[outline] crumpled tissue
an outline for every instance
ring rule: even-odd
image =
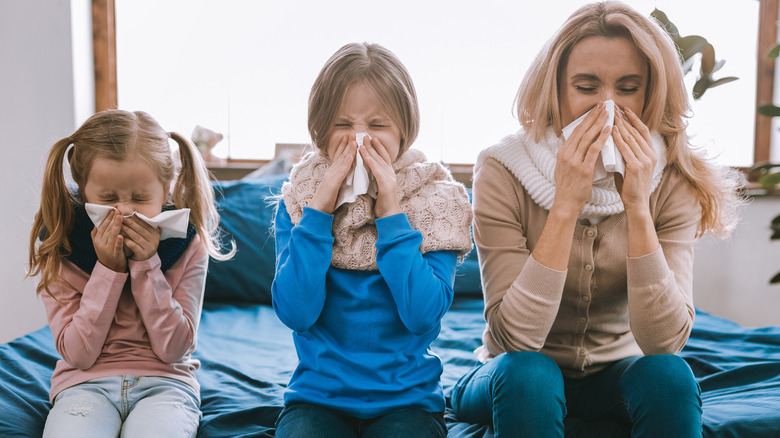
[[[361,155],[359,151],[363,144],[364,138],[372,139],[367,133],[357,133],[356,137],[358,148],[353,168],[347,176],[341,186],[336,204],[336,208],[345,203],[350,203],[355,201],[359,195],[367,194],[373,198],[377,197],[377,189],[376,182],[367,166],[364,163]]]
[[[184,208],[182,209],[164,211],[151,219],[142,214],[137,212],[123,217],[130,217],[134,215],[153,227],[161,230],[160,240],[164,240],[170,238],[185,238],[187,235],[187,230],[189,223],[190,208]],[[114,211],[115,207],[97,204],[85,203],[85,210],[95,226],[98,227],[109,213]]]
[[[600,156],[597,160],[594,172],[594,181],[598,181],[607,177],[612,173],[616,172],[624,176],[625,170],[625,162],[615,144],[611,133],[600,152]],[[563,128],[562,132],[565,139],[569,137],[573,131],[584,119],[590,112],[590,110]],[[605,126],[614,126],[615,101],[611,100],[605,100],[605,107],[608,113],[608,117]]]

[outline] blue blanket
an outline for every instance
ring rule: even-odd
[[[195,357],[203,364],[196,374],[201,384],[203,418],[198,437],[272,437],[275,419],[281,410],[284,387],[297,361],[289,330],[280,323],[269,305],[207,302],[204,308]],[[780,327],[750,329],[741,327],[727,320],[699,312],[689,341],[682,354],[694,371],[704,393],[704,437],[780,437]],[[0,437],[39,437],[50,405],[48,401],[49,379],[58,356],[49,329],[45,327],[0,347]],[[476,364],[472,350],[478,346],[484,324],[481,298],[458,297],[445,317],[442,331],[433,348],[445,363],[443,383],[447,395],[459,377]],[[493,436],[488,426],[460,423],[448,413],[449,437],[480,438]]]

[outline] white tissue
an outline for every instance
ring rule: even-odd
[[[602,149],[594,171],[594,182],[608,177],[610,173],[618,172],[624,177],[625,167],[625,163],[615,144],[611,133]],[[565,139],[569,137],[573,131],[584,119],[588,115],[590,110],[563,128],[562,132]],[[605,126],[614,126],[614,120],[615,103],[610,99],[605,102],[605,107],[608,113],[608,117]]]
[[[170,238],[186,238],[187,232],[190,208],[182,208],[184,209],[171,210],[162,212],[153,218],[149,218],[142,214],[137,212],[123,217],[130,217],[134,215],[153,227],[161,230],[160,240],[164,240]],[[85,203],[85,209],[93,224],[97,227],[101,224],[107,215],[115,210],[115,207],[97,204]]]
[[[367,133],[356,133],[356,139],[358,144],[358,148],[353,168],[347,176],[341,186],[336,204],[336,208],[345,203],[350,203],[355,201],[357,197],[363,194],[369,194],[372,198],[376,198],[377,192],[376,183],[369,170],[365,165],[359,150],[363,144],[364,138],[372,139]]]

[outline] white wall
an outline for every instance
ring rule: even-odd
[[[694,299],[696,307],[713,314],[726,317],[742,325],[751,326],[780,325],[780,285],[770,285],[769,281],[780,269],[780,241],[769,241],[771,233],[769,227],[772,218],[780,214],[780,197],[765,197],[754,199],[742,214],[741,222],[729,240],[702,239],[696,247],[694,269]]]
[[[74,75],[71,24],[71,0],[1,0],[0,5],[0,99],[0,127],[2,150],[0,161],[2,215],[0,234],[3,250],[0,256],[0,342],[5,342],[46,325],[43,303],[36,297],[34,280],[25,279],[29,235],[34,215],[38,208],[45,156],[49,148],[57,139],[70,135],[75,128]]]

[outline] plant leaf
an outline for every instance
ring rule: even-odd
[[[770,104],[765,105],[758,106],[758,113],[765,116],[771,117],[775,117],[780,116],[780,107]]]
[[[715,64],[715,55],[714,48],[711,44],[707,43],[702,50],[701,66],[700,69],[702,77],[711,77]]]
[[[701,53],[709,44],[705,38],[697,35],[690,35],[681,38],[675,41],[680,49],[683,59],[686,60],[697,53]]]
[[[706,91],[710,86],[711,82],[708,77],[700,77],[696,82],[693,87],[692,92],[694,99],[700,99]]]
[[[780,184],[780,172],[776,172],[774,173],[768,173],[764,174],[759,177],[758,182],[761,186],[767,188],[771,188],[779,184]]]
[[[717,86],[721,85],[738,80],[740,78],[736,77],[725,77],[714,81],[710,84],[709,88],[713,88]]]
[[[770,280],[770,284],[775,284],[780,283],[780,272],[779,272]]]
[[[767,173],[770,169],[772,169],[776,167],[780,167],[780,163],[776,163],[764,162],[764,163],[756,165],[752,168],[750,169],[750,173],[757,172],[759,172],[763,174]],[[780,220],[780,216],[776,219]]]
[[[768,58],[773,59],[780,57],[780,44],[776,44],[776,45],[772,47],[767,56]]]
[[[657,20],[671,37],[675,41],[680,38],[679,32],[676,26],[669,20],[667,15],[662,11],[656,8],[655,8],[650,15]]]

